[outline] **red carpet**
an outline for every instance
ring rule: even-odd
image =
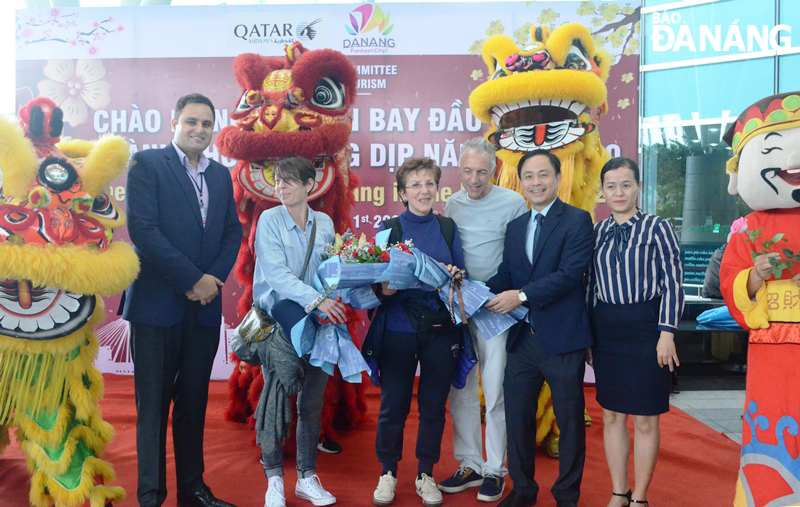
[[[732,505],[739,455],[738,444],[673,407],[661,420],[661,453],[649,494],[652,507],[728,507]],[[212,382],[207,420],[205,448],[206,464],[205,479],[216,495],[241,507],[262,507],[266,483],[257,450],[250,444],[253,435],[243,425],[223,421],[222,414],[226,406],[225,382]],[[369,414],[372,422],[339,437],[345,451],[337,455],[319,454],[318,471],[325,487],[336,495],[340,506],[369,506],[381,470],[374,453],[375,422],[378,410],[378,390],[372,387],[368,392]],[[116,437],[109,447],[106,457],[113,463],[117,473],[116,484],[124,487],[129,495],[121,506],[136,507],[135,412],[132,377],[106,375],[106,395],[102,405],[104,416],[116,429]],[[612,491],[603,451],[600,409],[594,399],[594,390],[588,387],[586,395],[589,412],[596,422],[587,429],[587,457],[580,506],[605,506]],[[0,507],[23,507],[28,505],[29,477],[22,453],[12,438],[12,443],[0,460]],[[416,471],[414,444],[416,439],[417,417],[414,404],[406,429],[404,460],[400,463],[398,490],[394,506],[420,506],[421,502],[414,492],[413,477]],[[541,488],[537,507],[552,507],[556,504],[548,491],[557,475],[557,462],[540,452],[537,463],[537,479]],[[457,465],[452,453],[452,430],[449,421],[443,441],[442,458],[435,470],[435,478],[440,481],[454,472]],[[476,501],[477,488],[454,495],[444,495],[444,506],[473,507],[492,505]],[[292,507],[311,506],[309,502],[297,499],[292,492],[296,476],[293,457],[286,457],[287,504]],[[170,441],[168,449],[169,497],[164,507],[175,507],[174,471]],[[506,478],[507,492],[512,482]]]

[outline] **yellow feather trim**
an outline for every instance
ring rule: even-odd
[[[63,446],[63,451],[58,460],[51,460],[46,451],[46,446],[29,439],[20,442],[21,449],[34,461],[36,468],[51,476],[58,476],[66,473],[73,459],[79,441],[83,442],[85,446],[98,455],[103,453],[108,442],[103,440],[88,427],[84,425],[74,427],[59,446]]]
[[[770,327],[768,312],[767,291],[766,284],[762,284],[755,295],[755,302],[748,297],[747,284],[750,272],[754,268],[747,268],[739,273],[734,279],[733,288],[734,303],[736,307],[743,315],[747,326],[751,329],[765,329]]]
[[[23,129],[17,122],[5,117],[0,117],[0,167],[2,171],[4,196],[9,197],[22,197],[26,196],[36,176],[39,165],[32,143],[25,137]]]
[[[491,123],[490,108],[496,105],[538,99],[563,99],[576,100],[590,107],[601,107],[607,100],[607,89],[600,77],[590,72],[580,72],[564,69],[556,69],[543,71],[512,74],[501,79],[482,83],[469,95],[469,106],[476,118],[485,123]]]
[[[127,165],[130,154],[128,143],[121,137],[113,135],[105,135],[96,141],[74,140],[63,141],[57,145],[68,157],[77,158],[86,158],[80,171],[82,189],[95,198],[104,189],[109,182],[121,174]]]
[[[545,412],[540,423],[537,426],[536,439],[536,443],[539,444],[544,440],[551,431],[555,425],[555,417],[553,407],[549,407]]]
[[[111,296],[127,288],[135,279],[139,270],[139,259],[129,244],[119,242],[112,243],[105,252],[90,250],[86,247],[70,245],[58,246],[51,244],[45,246],[33,245],[14,245],[3,241],[0,245],[0,279],[29,280],[34,286],[58,288],[78,294]]]
[[[104,319],[104,305],[102,299],[98,298],[94,312],[85,326],[64,337],[52,340],[26,340],[0,335],[0,392],[7,394],[0,398],[0,421],[4,421],[11,416],[12,424],[19,424],[14,420],[26,415],[34,418],[43,411],[54,412],[60,409],[65,396],[64,391],[68,378],[77,378],[79,382],[87,369],[84,364],[92,364],[96,356],[97,344],[94,336],[93,327]],[[96,405],[102,388],[96,386],[97,399],[91,404]],[[79,352],[77,359],[72,357],[77,348]],[[102,384],[102,377],[90,376],[100,380],[96,383]]]
[[[596,53],[595,43],[590,33],[586,27],[579,23],[575,22],[570,22],[562,25],[555,29],[546,40],[545,44],[550,54],[554,59],[558,65],[563,65],[574,40],[579,39],[586,52],[590,57]]]
[[[35,355],[0,349],[0,393],[4,393],[0,400],[0,421],[10,420],[12,424],[23,414],[37,415],[43,411],[56,411],[63,401],[63,389],[68,370],[68,365],[71,358],[71,352]]]
[[[120,487],[113,487],[102,485],[97,485],[92,493],[91,498],[90,507],[105,507],[110,502],[115,502],[119,503],[123,501],[126,495],[124,489]]]
[[[43,427],[38,424],[36,420],[26,415],[18,417],[17,423],[19,430],[22,430],[22,436],[26,441],[29,440],[45,447],[54,447],[60,445],[64,440],[65,433],[68,426],[73,417],[73,407],[68,403],[64,403],[59,409],[56,418],[56,423],[49,429]]]
[[[76,488],[68,490],[56,479],[39,470],[34,473],[31,482],[30,500],[33,505],[39,507],[50,507],[54,504],[67,507],[76,507],[84,505],[87,500],[91,500],[93,507],[96,503],[94,496],[98,488],[103,488],[99,494],[103,495],[108,494],[113,496],[112,500],[125,493],[121,489],[95,484],[96,477],[101,477],[106,484],[113,481],[115,477],[114,471],[108,463],[96,457],[89,457],[83,464],[81,481]]]

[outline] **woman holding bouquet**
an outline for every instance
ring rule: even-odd
[[[346,319],[344,305],[321,294],[313,288],[313,277],[322,259],[325,244],[333,242],[334,230],[332,221],[328,215],[312,210],[308,205],[308,196],[314,184],[315,168],[309,160],[299,156],[292,156],[276,161],[273,168],[276,195],[283,204],[263,212],[258,219],[255,244],[256,260],[253,284],[253,303],[267,312],[285,328],[292,326],[286,322],[297,321],[315,309],[322,311],[335,323],[343,323]],[[295,492],[298,497],[308,500],[315,506],[335,504],[336,498],[323,488],[315,471],[323,398],[328,375],[319,368],[311,366],[303,359],[303,386],[297,398],[298,421],[297,426],[297,481]],[[265,507],[285,507],[283,478],[283,442],[268,438],[268,445],[264,445],[259,436],[265,473],[270,482],[265,497]]]
[[[436,292],[413,289],[398,291],[391,290],[385,282],[380,288],[381,305],[370,326],[365,353],[377,357],[381,382],[381,403],[376,440],[377,456],[382,465],[382,474],[373,498],[375,504],[381,506],[391,505],[394,499],[398,464],[402,456],[404,424],[409,413],[418,361],[420,366],[418,394],[419,426],[416,447],[418,470],[415,486],[424,506],[431,507],[442,505],[442,496],[433,478],[433,466],[439,460],[441,443],[445,422],[445,405],[456,368],[462,339],[462,330],[452,325],[448,311]],[[408,209],[395,219],[384,222],[380,228],[392,229],[389,243],[411,240],[415,247],[435,260],[447,265],[451,272],[464,267],[463,253],[457,228],[452,219],[434,215],[432,211],[441,174],[440,168],[429,158],[408,159],[396,172],[397,187],[400,196]]]
[[[644,214],[637,207],[641,184],[638,165],[628,158],[614,158],[607,162],[601,172],[602,193],[612,212],[611,217],[595,225],[595,245],[589,291],[592,322],[596,343],[593,353],[598,403],[603,407],[604,445],[612,480],[613,492],[608,507],[647,507],[647,490],[653,474],[659,449],[659,414],[669,411],[670,373],[679,363],[673,338],[683,309],[684,295],[681,284],[683,271],[678,240],[670,224],[661,217]],[[632,492],[628,481],[628,462],[630,451],[630,438],[627,422],[629,414],[633,415],[635,431],[634,474],[635,486]]]

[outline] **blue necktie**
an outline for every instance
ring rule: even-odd
[[[537,213],[534,218],[536,225],[533,236],[533,238],[530,252],[529,253],[529,259],[533,264],[534,253],[535,253],[538,240],[542,226],[542,222],[544,218],[544,215],[540,213]]]

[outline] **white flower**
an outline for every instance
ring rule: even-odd
[[[101,60],[77,59],[79,60],[49,60],[44,69],[44,73],[49,79],[42,80],[37,85],[40,94],[55,101],[64,113],[64,120],[73,127],[82,123],[88,119],[88,107],[99,110],[110,103],[110,83],[101,80],[106,73]]]

